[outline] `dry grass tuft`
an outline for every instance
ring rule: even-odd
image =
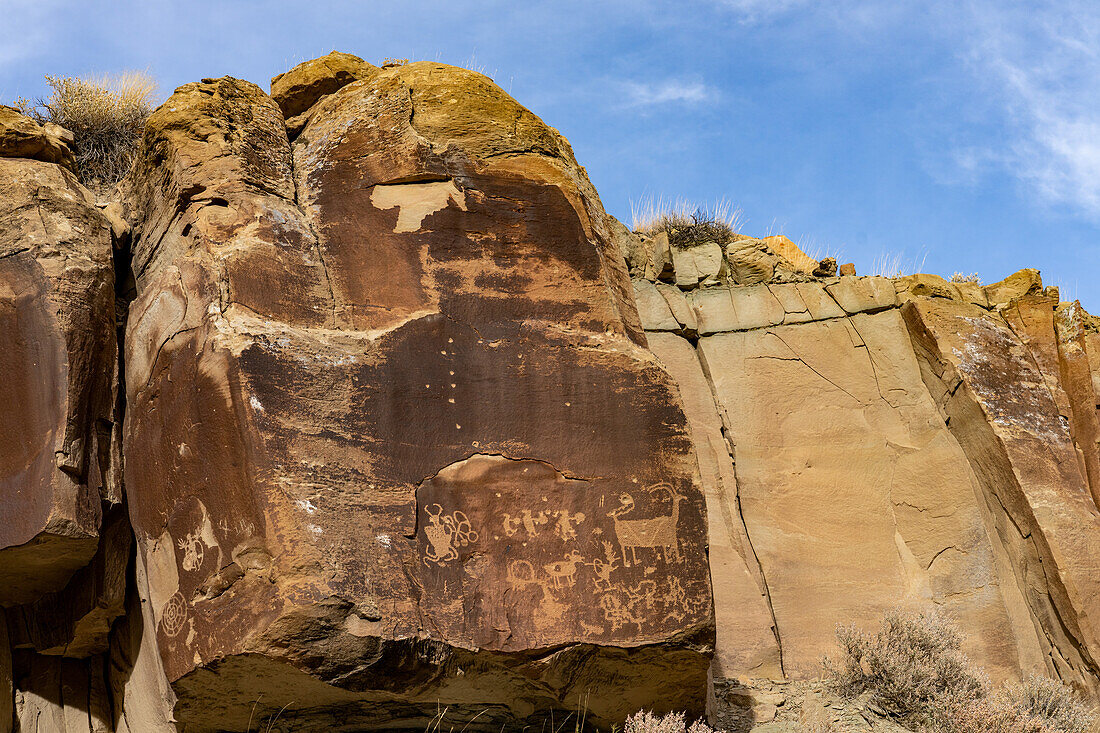
[[[923,731],[942,733],[1088,733],[1097,723],[1095,712],[1061,681],[1033,675],[1020,684],[994,688],[980,669],[974,667],[962,651],[959,631],[938,614],[888,612],[878,633],[870,634],[851,627],[838,627],[839,657],[824,659],[828,685],[848,700],[867,694],[868,702],[908,726]]]
[[[956,272],[950,277],[950,282],[955,283],[971,283],[981,285],[982,283],[980,276],[976,273],[967,274],[960,272]]]
[[[32,102],[26,99],[17,100],[16,105],[24,113],[41,122],[52,122],[72,132],[75,138],[73,148],[82,182],[101,193],[113,186],[128,172],[139,144],[145,123],[151,113],[157,86],[151,76],[143,72],[126,72],[121,74],[96,78],[44,77],[51,89],[49,95]]]
[[[907,262],[903,252],[889,253],[883,252],[873,261],[868,274],[892,278],[896,278],[920,272],[924,269],[927,253],[923,253],[919,260],[915,258]]]
[[[684,199],[668,200],[662,197],[645,197],[637,202],[631,201],[632,230],[645,235],[652,235],[663,231],[668,233],[670,244],[685,247],[708,242],[724,245],[730,242],[742,224],[742,211],[727,200],[720,200],[711,205],[697,205]]]

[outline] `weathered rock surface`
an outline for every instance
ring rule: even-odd
[[[0,606],[32,602],[48,592],[61,590],[76,570],[86,565],[97,551],[103,504],[121,501],[120,488],[111,470],[116,358],[111,228],[90,197],[69,171],[53,163],[25,158],[0,157],[0,340],[5,345],[0,358],[0,405],[0,494]]]
[[[714,675],[717,681],[758,677],[810,679],[819,673],[821,656],[833,647],[836,620],[870,627],[892,606],[943,608],[964,630],[969,654],[998,679],[1036,672],[1054,675],[1095,696],[1097,681],[1094,597],[1095,539],[1100,531],[1094,476],[1100,475],[1096,318],[1045,293],[1036,271],[1026,270],[986,287],[921,274],[898,279],[847,276],[786,283],[763,277],[756,284],[693,288],[683,294],[697,320],[695,345],[672,334],[683,329],[647,281],[635,281],[639,310],[653,350],[676,378],[685,400],[707,493],[717,633]],[[781,672],[761,672],[773,653]],[[751,717],[757,703],[749,699],[739,715]]]
[[[278,105],[286,119],[294,118],[306,112],[321,98],[353,82],[368,79],[380,71],[377,67],[352,54],[333,51],[325,56],[301,63],[287,72],[273,77],[270,84],[271,96]]]
[[[69,146],[73,141],[73,134],[67,130],[51,123],[40,124],[11,107],[0,104],[0,158],[16,158],[29,159],[61,165],[71,171],[75,171],[75,158]]]
[[[702,491],[676,386],[644,345],[625,268],[604,211],[564,139],[477,73],[421,62],[387,69],[323,98],[290,149],[278,106],[253,85],[228,78],[183,86],[149,121],[145,152],[127,183],[138,290],[127,333],[126,476],[131,515],[148,580],[148,606],[179,720],[196,729],[245,730],[254,700],[260,717],[293,702],[280,719],[307,729],[333,717],[365,727],[427,724],[442,704],[453,719],[488,729],[587,703],[591,719],[614,722],[638,707],[702,709],[713,633]]]

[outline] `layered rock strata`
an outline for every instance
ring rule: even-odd
[[[1035,672],[1056,676],[1093,695],[1098,684],[1097,642],[1089,619],[1096,614],[1094,539],[1100,529],[1095,478],[1098,464],[1096,321],[1076,304],[1059,304],[1056,290],[1044,289],[1036,271],[1027,269],[988,287],[921,274],[894,280],[880,277],[805,277],[806,269],[777,258],[769,278],[740,282],[734,262],[747,248],[769,258],[780,255],[742,237],[726,247],[725,279],[709,287],[683,288],[676,273],[634,266],[636,302],[652,349],[676,378],[684,395],[708,494],[712,567],[717,619],[716,679],[777,676],[761,659],[777,660],[782,676],[807,679],[818,673],[822,656],[833,647],[836,622],[872,627],[890,607],[940,608],[963,628],[969,654],[997,679]],[[632,247],[643,254],[666,246],[651,236]]]

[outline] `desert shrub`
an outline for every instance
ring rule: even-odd
[[[650,197],[632,203],[632,229],[640,234],[649,235],[666,232],[672,246],[687,247],[708,242],[724,245],[729,243],[737,232],[741,222],[741,210],[733,207],[728,201],[719,201],[710,206],[699,206],[680,199],[674,202],[667,201],[662,197],[654,198]]]
[[[650,712],[642,711],[636,713],[625,721],[622,733],[719,733],[702,721],[694,721],[690,725],[685,722],[684,713],[671,713],[660,717]]]
[[[1096,714],[1073,690],[1059,681],[1040,675],[1029,675],[1022,683],[1009,685],[1005,688],[1003,696],[1008,706],[1022,715],[1040,721],[1051,730],[1069,733],[1088,733],[1096,721]]]
[[[947,620],[935,613],[905,613],[897,610],[886,613],[881,628],[873,634],[851,627],[838,627],[839,656],[824,659],[827,684],[836,692],[849,699],[866,694],[868,702],[907,725],[932,733],[1088,733],[1098,723],[1095,713],[1071,689],[1055,679],[1032,675],[1021,683],[995,688],[961,651],[961,634]]]
[[[837,634],[840,650],[840,658],[826,657],[825,664],[829,685],[844,697],[855,697],[867,692],[872,703],[892,716],[909,723],[928,725],[939,722],[943,702],[948,699],[962,701],[981,697],[988,686],[985,676],[973,667],[961,650],[961,634],[941,616],[933,613],[906,613],[894,610],[886,614],[880,630],[872,634],[850,626],[838,627]]]
[[[45,76],[51,91],[48,95],[33,102],[26,99],[18,100],[17,105],[23,112],[41,122],[52,122],[72,132],[75,139],[72,145],[81,181],[90,187],[101,192],[115,184],[128,172],[140,141],[144,125],[151,113],[157,83],[148,75],[140,72],[129,72],[120,75],[85,79],[81,78]]]
[[[950,277],[950,282],[955,283],[971,283],[979,285],[983,284],[980,277],[977,273],[965,274],[961,272],[956,272]]]

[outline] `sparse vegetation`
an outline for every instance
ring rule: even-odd
[[[960,272],[956,272],[950,277],[950,282],[955,283],[971,283],[981,285],[982,283],[980,276],[976,273],[967,274]]]
[[[695,721],[687,724],[683,713],[672,713],[662,716],[655,715],[650,712],[643,711],[636,713],[625,721],[623,733],[719,733],[702,721]]]
[[[681,198],[673,202],[660,197],[648,197],[631,204],[632,214],[632,230],[649,236],[663,231],[668,233],[670,245],[687,247],[708,242],[724,245],[730,242],[740,227],[742,212],[727,201],[721,200],[710,206],[693,204]]]
[[[906,260],[903,252],[888,253],[884,252],[873,261],[867,274],[892,278],[901,277],[923,271],[928,252],[923,253],[919,260],[915,258],[910,261]]]
[[[1058,681],[1033,675],[1020,684],[994,688],[982,671],[974,666],[961,650],[961,635],[950,623],[937,614],[888,612],[878,633],[868,633],[852,627],[838,627],[839,656],[825,659],[826,679],[839,695],[851,699],[865,694],[869,703],[915,730],[939,733],[1087,733],[1096,722],[1095,713],[1069,688]]]
[[[17,100],[16,106],[24,113],[40,122],[52,122],[72,132],[75,138],[73,146],[81,182],[100,193],[116,184],[128,172],[140,141],[145,122],[152,112],[156,83],[148,74],[141,72],[129,72],[118,75],[95,78],[45,77],[51,91],[47,96],[33,101],[24,98]]]

